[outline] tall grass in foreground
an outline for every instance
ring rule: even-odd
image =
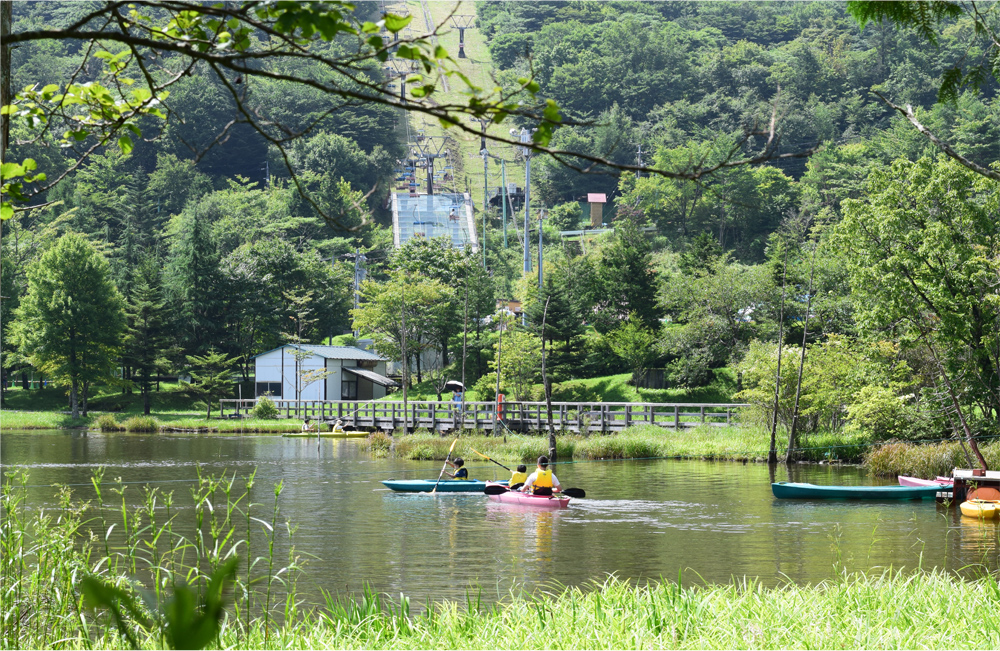
[[[326,595],[326,604],[306,608],[300,603],[295,582],[301,572],[293,553],[280,562],[273,550],[280,524],[277,503],[282,487],[276,486],[265,505],[249,503],[253,480],[201,477],[190,493],[195,507],[181,509],[172,494],[146,488],[142,505],[128,509],[124,496],[129,488],[117,482],[104,483],[100,472],[93,478],[97,498],[90,504],[75,502],[67,489],[59,489],[57,507],[42,512],[27,502],[27,475],[18,472],[3,485],[0,537],[0,628],[4,648],[196,648],[357,648],[382,649],[521,648],[584,649],[653,648],[1000,648],[1000,587],[993,575],[969,582],[941,571],[886,571],[874,576],[841,573],[818,585],[768,588],[753,579],[736,579],[732,584],[685,587],[665,580],[636,586],[615,578],[580,588],[555,587],[529,594],[515,592],[486,607],[474,593],[463,603],[444,600],[415,615],[405,597],[396,602],[369,591],[356,598]],[[241,561],[224,594],[226,607],[208,636],[195,625],[199,617],[212,615],[211,583],[219,571],[231,571],[236,552],[253,559],[250,533],[255,527],[264,530],[266,551],[253,562]],[[119,620],[87,601],[96,578],[109,597],[105,603],[117,605]],[[180,512],[194,522],[178,520]]]
[[[224,623],[230,646],[246,646],[252,630],[264,630],[267,645],[277,608],[288,621],[295,621],[299,567],[291,543],[293,529],[279,522],[277,505],[282,486],[275,486],[270,514],[262,505],[249,503],[254,476],[237,483],[236,477],[200,477],[191,489],[191,505],[179,510],[172,493],[144,486],[140,505],[129,508],[125,492],[137,490],[117,481],[103,482],[103,468],[92,479],[96,497],[93,502],[76,502],[67,488],[59,488],[57,508],[39,509],[27,502],[28,474],[22,471],[8,474],[0,493],[0,631],[4,648],[79,648],[132,646],[185,648],[198,638],[193,633],[218,639],[204,611],[224,593],[229,599]],[[276,559],[274,543],[284,528],[290,552],[287,559]],[[253,528],[263,531],[266,548],[258,557],[251,544]],[[194,521],[177,522],[179,511]],[[280,585],[281,601],[273,599]]]
[[[637,587],[613,578],[593,586],[514,596],[497,605],[482,607],[475,601],[439,603],[420,615],[410,615],[408,603],[380,603],[377,596],[369,594],[360,600],[340,602],[311,613],[292,625],[297,645],[304,648],[429,649],[479,648],[614,649],[636,648],[693,649],[853,648],[858,649],[913,648],[996,648],[1000,642],[1000,592],[993,578],[967,583],[940,572],[916,573],[886,572],[878,576],[848,575],[813,586],[786,585],[772,590],[749,578],[730,584],[684,588],[668,580]]]

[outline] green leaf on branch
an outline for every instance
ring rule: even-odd
[[[390,32],[397,33],[409,25],[412,20],[412,15],[408,16],[399,16],[391,14],[386,14],[384,17],[384,24],[386,29]]]

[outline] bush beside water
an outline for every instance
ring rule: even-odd
[[[102,432],[112,432],[123,431],[124,428],[118,422],[113,414],[102,414],[92,423],[92,428]]]
[[[276,405],[272,399],[265,395],[258,398],[254,406],[251,411],[251,415],[257,419],[274,419],[278,414],[278,410]]]
[[[873,449],[864,457],[864,465],[873,475],[890,477],[900,475],[912,476],[929,479],[939,475],[950,476],[954,468],[966,468],[970,465],[958,441],[946,441],[941,443],[920,445],[904,442],[891,442]],[[989,443],[980,443],[979,448],[989,467],[994,469],[1000,467],[1000,440]]]
[[[388,456],[392,448],[393,442],[393,438],[381,431],[377,431],[370,434],[365,440],[363,447],[371,454],[373,458],[384,458]]]
[[[159,421],[155,417],[141,415],[139,416],[133,416],[125,420],[121,425],[126,432],[159,432],[161,428]]]

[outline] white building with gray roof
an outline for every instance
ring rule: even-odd
[[[268,395],[275,399],[296,400],[370,400],[384,397],[388,388],[396,387],[397,383],[386,376],[386,359],[370,351],[348,346],[335,346],[304,344],[287,344],[281,347],[254,356],[255,366],[255,396]]]

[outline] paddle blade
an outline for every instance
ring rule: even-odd
[[[585,498],[586,494],[583,489],[575,488],[566,488],[561,491],[561,494],[573,498]]]
[[[485,487],[484,492],[487,495],[499,495],[508,492],[508,488],[502,485],[498,485],[490,484]]]

